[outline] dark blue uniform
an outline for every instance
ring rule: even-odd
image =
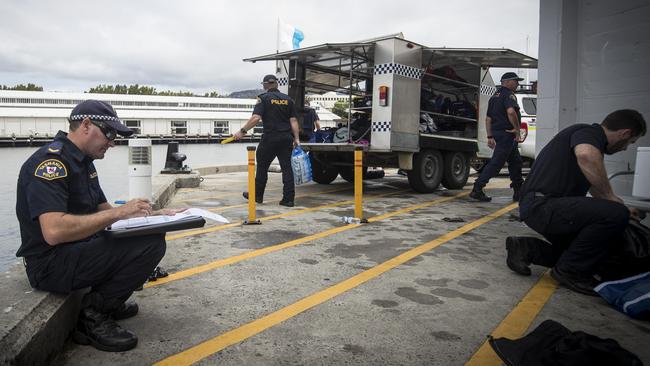
[[[507,160],[510,178],[512,183],[511,186],[517,189],[520,187],[523,181],[521,172],[522,166],[522,160],[518,150],[518,142],[514,133],[505,132],[513,128],[507,116],[507,109],[512,107],[516,111],[519,122],[521,121],[520,107],[513,92],[506,87],[500,87],[495,95],[490,98],[488,106],[487,116],[491,118],[492,135],[496,143],[492,157],[489,162],[484,168],[474,184],[474,189],[482,189],[489,181],[493,177],[497,175]]]
[[[107,202],[99,183],[98,175],[92,160],[67,138],[67,134],[59,131],[52,143],[39,149],[23,164],[18,178],[16,212],[20,227],[22,243],[16,255],[25,259],[27,275],[31,285],[38,289],[61,293],[92,286],[92,292],[99,293],[102,304],[95,304],[96,308],[110,311],[120,305],[131,295],[132,291],[142,285],[165,253],[165,241],[162,235],[146,236],[131,240],[125,239],[115,240],[101,232],[79,241],[50,246],[44,239],[39,222],[39,215],[50,212],[60,212],[76,215],[89,215],[98,211],[98,205]]]
[[[310,141],[314,133],[315,122],[319,120],[319,117],[316,112],[314,108],[308,107],[304,108],[303,122],[302,124],[303,128],[300,137],[302,141]]]
[[[294,137],[289,119],[297,117],[294,102],[291,98],[275,89],[269,89],[267,92],[259,95],[253,113],[261,116],[263,124],[263,135],[256,152],[257,166],[255,184],[256,182],[256,199],[262,201],[268,177],[268,169],[272,161],[277,157],[282,170],[283,192],[282,201],[294,201],[295,192],[294,179],[291,164],[291,155]]]
[[[572,274],[579,277],[587,277],[593,274],[597,266],[606,256],[627,225],[629,218],[629,210],[621,203],[595,198],[585,197],[591,185],[577,163],[574,148],[580,144],[594,145],[601,153],[606,154],[607,138],[601,125],[577,124],[562,130],[540,152],[522,188],[520,206],[520,218],[530,227],[545,237],[553,245],[541,245],[537,242],[532,248],[530,262],[550,267],[555,266],[562,272]]]

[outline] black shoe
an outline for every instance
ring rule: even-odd
[[[138,304],[134,302],[125,302],[119,307],[111,313],[111,317],[115,320],[121,320],[133,317],[138,314],[139,308]]]
[[[551,271],[551,276],[559,283],[565,287],[571,290],[585,295],[594,296],[600,296],[593,290],[599,283],[592,277],[583,277],[573,276],[566,273],[560,270],[558,270],[556,265]]]
[[[256,196],[255,200],[257,204],[258,203],[263,203],[263,199],[260,197]],[[243,192],[242,195],[244,198],[248,200],[249,197],[249,193],[247,192]]]
[[[110,352],[121,352],[129,350],[133,348],[137,345],[138,339],[135,334],[121,327],[107,314],[98,312],[93,307],[86,307],[80,312],[76,328],[73,334],[73,338],[76,343],[84,345],[91,345],[97,349]]]
[[[282,200],[279,203],[280,205],[288,207],[294,207],[294,201]]]
[[[528,248],[526,243],[519,241],[517,237],[507,237],[506,240],[507,258],[506,262],[508,267],[513,271],[521,275],[527,276],[531,276],[531,271],[529,267],[530,263],[529,258]]]
[[[482,189],[473,189],[469,196],[470,197],[476,200],[484,202],[490,202],[492,198],[488,196],[484,193]]]
[[[149,274],[148,281],[152,282],[158,280],[156,279],[166,277],[168,276],[168,272],[167,272],[163,269],[160,267],[158,265],[150,275]]]

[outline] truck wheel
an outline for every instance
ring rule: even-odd
[[[347,181],[351,183],[354,183],[354,167],[348,166],[340,166],[339,169],[339,173],[342,178]],[[365,180],[367,173],[368,169],[367,167],[363,167],[363,177]]]
[[[409,183],[414,190],[421,193],[431,193],[438,187],[441,182],[444,164],[442,154],[436,150],[425,150],[414,155],[413,169],[408,172],[408,177]]]
[[[464,187],[467,182],[469,175],[469,162],[466,154],[459,152],[446,152],[444,155],[444,170],[442,178],[442,185],[449,189],[460,189]]]
[[[312,178],[316,183],[323,184],[329,184],[336,179],[338,175],[338,171],[335,166],[330,166],[322,164],[319,160],[315,159],[311,159],[312,169]]]

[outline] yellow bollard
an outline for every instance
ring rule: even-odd
[[[363,153],[363,146],[356,146],[354,153],[354,184],[355,204],[354,217],[360,220],[361,223],[366,223],[368,222],[363,216],[362,200],[363,192],[363,165],[362,161]]]
[[[255,184],[255,156],[256,146],[247,146],[248,162],[248,195],[249,193],[248,202],[248,219],[242,223],[246,225],[257,224],[261,224],[261,221],[256,219],[256,204],[255,197],[256,199]]]

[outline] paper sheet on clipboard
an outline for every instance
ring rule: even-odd
[[[142,217],[131,218],[117,221],[111,225],[111,230],[117,230],[130,229],[173,222],[187,219],[191,217],[203,217],[210,220],[222,223],[229,223],[229,220],[222,216],[206,210],[197,208],[191,208],[171,216],[161,215]]]

